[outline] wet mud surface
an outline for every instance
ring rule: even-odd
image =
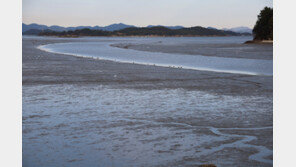
[[[23,38],[23,166],[194,166],[213,163],[219,166],[272,166],[272,77],[220,73],[120,63],[110,61],[96,60],[49,53],[36,49],[37,46],[51,43],[96,40],[103,39],[54,39]]]

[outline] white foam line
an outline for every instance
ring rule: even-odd
[[[58,54],[68,55],[77,57],[88,58],[99,60],[105,60],[117,62],[122,63],[137,64],[142,65],[146,65],[155,66],[172,68],[181,69],[195,70],[202,71],[206,71],[222,73],[242,74],[247,75],[255,75],[268,76],[270,75],[266,75],[257,73],[241,71],[229,70],[219,70],[211,68],[204,68],[200,67],[196,68],[197,67],[179,66],[174,66],[166,64],[154,63],[135,62],[131,61],[127,61],[121,60],[119,61],[115,59],[110,58],[106,58],[90,56],[86,56],[81,54],[77,54],[64,52],[60,52],[56,51],[46,48],[46,46],[51,45],[53,44],[48,44],[46,45],[41,45],[37,46],[37,49],[47,52]],[[52,43],[55,44],[67,44],[65,43]],[[110,45],[109,47],[111,47]]]

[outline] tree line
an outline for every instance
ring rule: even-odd
[[[249,35],[251,34],[246,33],[236,33],[231,31],[227,31],[215,29],[211,29],[198,26],[194,27],[177,29],[170,29],[166,27],[160,26],[156,26],[158,27],[143,27],[141,28],[137,27],[133,27],[122,29],[123,30],[112,31],[94,30],[86,28],[72,31],[64,31],[60,32],[48,30],[41,31],[37,34],[43,36],[63,36],[67,37],[67,36],[71,37],[80,36],[230,36]]]
[[[261,11],[259,15],[258,14],[258,19],[253,29],[254,40],[273,40],[273,9],[268,7],[266,7],[262,10]]]

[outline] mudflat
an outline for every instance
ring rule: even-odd
[[[38,46],[53,43],[78,42],[90,41],[84,38],[78,39],[57,38],[41,39],[36,38],[32,39],[23,39],[23,85],[38,84],[65,84],[78,83],[89,84],[93,83],[97,84],[114,85],[121,87],[154,89],[165,88],[176,88],[193,89],[209,91],[216,93],[220,93],[233,95],[264,94],[268,94],[272,93],[272,77],[268,76],[239,75],[239,74],[220,73],[192,70],[168,68],[154,66],[120,63],[102,60],[96,60],[89,58],[83,58],[65,55],[49,53],[40,50],[36,48]],[[188,54],[189,48],[184,49],[183,46],[179,47],[173,46],[159,46],[155,48],[150,48],[150,51],[155,52],[161,48],[170,54],[173,49]],[[268,55],[264,50],[265,59],[272,59],[272,56]],[[145,48],[146,52],[149,48],[143,47],[138,48],[137,45],[131,47],[136,49]],[[197,49],[194,46],[192,50]]]
[[[117,62],[50,53],[39,50],[36,46],[56,43],[113,40],[113,38],[28,38],[23,38],[23,164],[30,166],[121,166],[190,166],[213,163],[219,166],[272,166],[272,112],[273,76],[246,75],[171,68]],[[202,54],[203,45],[183,45],[179,47],[151,44],[128,45],[123,41],[119,47],[155,52],[195,54]],[[263,47],[263,51],[257,48],[246,54],[254,58],[270,60],[270,48]],[[207,56],[216,56],[237,55],[228,51]],[[259,58],[254,56],[259,53]],[[228,48],[233,45],[227,44]]]

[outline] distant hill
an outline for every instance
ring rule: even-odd
[[[130,27],[135,27],[135,26],[123,24],[123,23],[116,24],[112,24],[104,27],[96,26],[85,26],[69,27],[55,26],[57,25],[51,26],[42,25],[36,24],[30,24],[28,25],[23,23],[22,26],[22,32],[25,32],[31,29],[40,30],[49,30],[61,32],[62,31],[68,31],[72,30],[73,31],[78,29],[82,29],[86,28],[94,30],[114,31],[119,30]]]
[[[115,31],[131,27],[136,27],[132,25],[128,25],[121,23],[118,24],[112,24],[108,26],[104,27],[100,27],[102,28],[99,30],[110,31]]]
[[[251,36],[252,32],[252,29],[248,27],[242,27],[244,26],[240,27],[228,28],[219,29],[221,30],[228,31],[230,31],[238,33],[249,33]],[[206,27],[209,29],[213,29],[220,30],[214,27]]]
[[[30,29],[28,30],[24,32],[23,31],[23,35],[38,35],[43,32],[54,32],[51,30],[47,29],[43,30],[35,29]]]
[[[67,37],[88,36],[233,36],[250,35],[248,34],[241,33],[237,33],[230,31],[228,31],[213,29],[206,28],[198,26],[194,27],[177,29],[172,29],[162,26],[154,26],[152,27],[129,27],[124,29],[113,31],[95,30],[87,28],[75,30],[65,31],[60,32],[58,31],[43,31],[38,34],[38,35],[47,36],[60,36]]]
[[[44,25],[34,24],[36,23],[28,25],[27,25],[23,23],[22,26],[22,32],[28,31],[28,30],[32,29],[39,30],[43,30],[48,29],[48,26]]]
[[[181,29],[185,27],[181,26],[169,26],[155,25],[148,25],[147,28],[158,27],[165,27],[171,29]]]
[[[209,29],[213,29],[218,30],[217,28],[211,27],[206,27]]]
[[[230,29],[224,28],[223,30],[236,32],[239,33],[248,33],[252,34],[252,29],[248,27],[236,27],[234,28],[228,28]]]
[[[229,31],[225,31],[219,30],[210,29],[198,26],[194,27],[177,29],[171,29],[166,27],[160,26],[156,27],[147,28],[128,28],[118,31],[119,34],[128,35],[143,36],[147,35],[164,36],[231,36],[240,35],[240,34]]]

